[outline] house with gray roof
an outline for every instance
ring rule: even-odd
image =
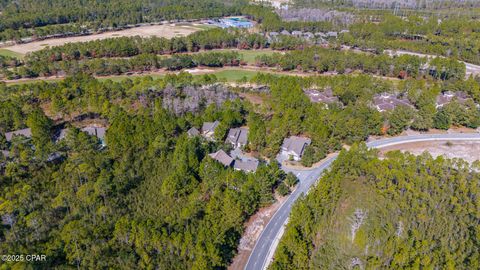
[[[281,154],[286,157],[287,157],[296,161],[299,161],[303,155],[306,147],[311,144],[311,140],[310,138],[295,136],[291,136],[291,137],[284,139],[283,143],[281,147]]]
[[[380,112],[390,111],[395,109],[396,107],[400,106],[404,106],[412,108],[414,108],[414,106],[405,98],[399,98],[394,94],[383,92],[385,93],[377,94],[373,97],[373,103],[375,108]]]
[[[244,128],[233,128],[229,130],[226,140],[226,143],[228,143],[232,144],[234,148],[239,148],[245,146],[247,143],[248,133],[248,129]]]
[[[100,127],[88,126],[83,128],[80,130],[92,136],[96,136],[99,140],[100,139],[102,146],[106,146],[105,141],[106,128],[104,127]]]
[[[194,127],[190,128],[187,132],[188,136],[191,137],[199,136],[200,134],[199,130]]]
[[[60,130],[59,130],[56,135],[55,137],[55,141],[58,142],[66,138],[68,130],[69,129],[65,128]]]
[[[234,164],[233,166],[235,170],[238,170],[243,171],[248,173],[251,172],[255,172],[258,167],[259,163],[258,159],[250,158],[252,159],[241,159],[235,160]]]
[[[6,159],[10,157],[11,153],[10,152],[5,150],[2,150],[0,151],[4,158]]]
[[[202,134],[205,138],[210,139],[212,139],[214,135],[215,130],[218,126],[220,123],[219,121],[216,121],[212,122],[205,122],[202,127]]]
[[[222,150],[217,150],[219,151],[209,154],[209,155],[211,158],[219,162],[225,166],[231,166],[234,161],[235,160]]]
[[[316,103],[323,103],[327,105],[330,104],[336,103],[340,103],[338,97],[334,96],[331,87],[323,91],[319,91],[314,89],[309,89],[304,91],[304,92],[309,98],[311,102]]]
[[[440,108],[447,104],[448,104],[454,100],[461,104],[465,104],[469,99],[471,99],[466,92],[460,91],[454,92],[450,91],[447,91],[440,94],[436,97],[436,108]]]
[[[337,38],[338,37],[338,33],[336,32],[331,32],[333,31],[329,32],[326,33],[327,37],[333,38]]]
[[[25,128],[27,129],[23,129],[10,132],[5,133],[5,135],[7,142],[9,142],[14,138],[12,137],[18,136],[22,136],[27,138],[31,138],[32,135],[31,130],[30,128]]]

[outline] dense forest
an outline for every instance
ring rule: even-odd
[[[275,255],[275,260],[269,269],[476,269],[480,268],[479,247],[479,207],[478,202],[480,177],[478,164],[471,165],[461,160],[448,160],[441,157],[434,159],[427,153],[417,157],[397,152],[390,152],[385,159],[379,159],[375,150],[367,150],[365,145],[352,147],[349,152],[343,151],[335,162],[332,169],[319,180],[319,184],[294,206],[286,230]]]
[[[6,130],[30,126],[33,138],[29,141],[16,136],[9,144],[2,138],[2,150],[6,147],[11,153],[7,163],[2,162],[0,208],[2,223],[0,231],[0,250],[5,254],[46,254],[49,260],[37,265],[47,269],[68,266],[93,269],[106,268],[124,269],[157,267],[164,269],[203,269],[226,268],[235,252],[246,219],[261,206],[270,204],[273,200],[273,189],[285,176],[275,163],[260,166],[256,173],[248,174],[227,168],[205,156],[219,148],[222,143],[202,142],[199,137],[187,138],[185,131],[193,125],[198,127],[204,121],[220,120],[225,127],[241,124],[245,119],[245,105],[237,99],[223,100],[221,108],[213,103],[196,111],[177,115],[164,108],[159,90],[165,88],[167,84],[176,91],[185,87],[196,87],[191,77],[186,74],[155,81],[147,78],[119,83],[107,82],[101,83],[88,76],[77,76],[53,85],[43,83],[29,86],[30,94],[15,96],[16,89],[2,88],[1,93],[11,96],[1,104],[1,130]],[[106,139],[107,147],[101,149],[96,139],[71,126],[65,139],[57,143],[52,139],[57,123],[63,119],[78,119],[78,114],[96,115],[109,123]],[[50,116],[57,118],[56,123],[46,116],[40,105],[47,102],[51,103],[52,111],[47,111]],[[48,158],[53,151],[64,158],[51,162]],[[6,267],[23,267],[22,263],[9,262]]]
[[[42,266],[46,268],[73,266],[84,268],[114,267],[120,269],[155,267],[173,269],[201,269],[226,268],[234,256],[246,219],[260,207],[272,203],[274,191],[282,187],[286,177],[275,162],[261,165],[255,173],[247,174],[224,167],[205,155],[225,147],[222,143],[229,128],[247,124],[249,128],[247,151],[257,152],[259,156],[272,159],[278,152],[283,139],[290,135],[306,135],[313,139],[301,162],[308,167],[330,152],[340,150],[342,145],[363,141],[371,134],[396,134],[407,128],[428,129],[442,119],[441,124],[478,126],[478,111],[474,105],[452,103],[440,110],[435,111],[434,98],[440,91],[464,89],[478,101],[480,89],[477,81],[431,82],[409,79],[395,86],[391,82],[366,76],[346,76],[305,78],[259,74],[250,83],[267,85],[269,91],[261,92],[247,88],[225,89],[212,74],[195,78],[186,72],[153,81],[149,76],[120,82],[100,81],[86,75],[79,75],[57,82],[6,86],[1,84],[0,133],[26,127],[32,128],[32,140],[16,137],[9,143],[0,135],[1,150],[8,150],[10,154],[2,164],[0,210],[3,224],[0,231],[0,250],[5,253],[45,253],[49,258]],[[419,113],[401,107],[390,113],[381,113],[371,107],[372,95],[393,89],[404,91]],[[87,119],[107,122],[106,148],[100,147],[98,140],[76,129]],[[200,127],[204,121],[220,120],[216,133],[217,143],[188,137],[185,132],[191,127]],[[330,106],[310,102],[302,90],[312,88],[320,89],[331,88],[342,103]],[[246,91],[264,98],[264,103],[254,106],[246,100],[238,99],[237,93]],[[53,138],[59,126],[70,127],[65,139],[59,142]],[[211,91],[210,98],[194,104],[202,91]],[[53,152],[61,159],[51,160]]]

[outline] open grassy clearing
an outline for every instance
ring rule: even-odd
[[[37,51],[49,46],[51,47],[64,45],[66,43],[83,42],[102,39],[118,37],[128,37],[135,36],[148,37],[153,36],[169,38],[188,35],[192,33],[204,29],[198,26],[200,25],[188,24],[177,25],[173,24],[167,24],[163,25],[152,25],[136,27],[117,31],[106,32],[92,35],[48,39],[22,44],[18,44],[11,46],[5,48],[9,50],[21,54],[25,54],[33,51]]]
[[[7,49],[0,49],[0,55],[3,56],[13,57],[15,58],[22,59],[24,55],[20,53],[15,52]]]

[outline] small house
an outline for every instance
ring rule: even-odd
[[[255,172],[258,167],[259,163],[258,159],[252,159],[241,159],[235,160],[234,165],[234,169],[237,170],[243,171],[248,173],[251,172]]]
[[[296,161],[299,161],[303,155],[306,147],[311,144],[311,139],[305,137],[291,136],[291,137],[284,139],[284,141],[281,147],[281,154],[286,157],[287,157]]]
[[[239,148],[245,146],[247,143],[248,133],[248,129],[244,128],[233,128],[229,130],[228,135],[226,139],[226,143],[228,143],[232,144],[234,148]]]
[[[188,136],[191,137],[199,136],[200,134],[199,130],[194,127],[190,128],[187,132]]]
[[[209,138],[209,139],[213,138],[215,130],[218,126],[220,123],[219,121],[216,121],[212,122],[205,122],[202,127],[202,134],[205,138]]]
[[[210,157],[215,160],[219,162],[225,166],[231,166],[234,161],[235,160],[222,150],[217,151],[217,152],[209,154]]]
[[[31,138],[32,135],[31,130],[30,128],[25,128],[27,129],[23,129],[10,132],[5,133],[5,135],[7,142],[9,142],[14,138],[12,137],[18,136],[22,136],[26,138]]]

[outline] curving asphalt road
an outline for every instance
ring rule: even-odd
[[[283,171],[295,173],[300,181],[296,189],[282,205],[277,211],[265,227],[255,245],[245,267],[245,270],[262,270],[267,268],[272,259],[277,245],[283,233],[284,227],[287,224],[289,215],[293,204],[302,194],[306,194],[310,188],[320,176],[324,170],[330,166],[337,156],[335,155],[326,159],[319,167],[309,170],[293,170],[288,168],[282,167]],[[390,138],[367,142],[367,146],[371,148],[383,148],[389,146],[413,142],[432,141],[463,141],[480,140],[480,134],[476,133],[451,133],[449,134],[427,134],[404,136]]]

